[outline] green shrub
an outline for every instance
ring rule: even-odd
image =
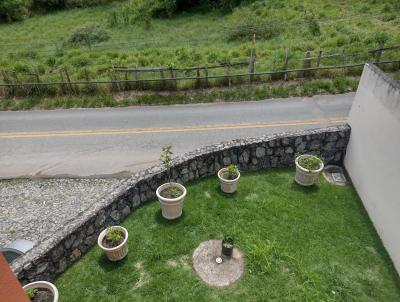
[[[52,67],[56,65],[56,58],[54,57],[48,57],[46,60],[46,64],[50,67]]]
[[[0,0],[0,23],[16,21],[22,20],[24,16],[23,8],[27,5],[26,0]]]
[[[220,9],[224,11],[232,11],[234,7],[239,5],[242,1],[240,0],[221,0],[217,1],[208,1],[214,3],[215,6]]]
[[[32,7],[35,9],[39,9],[45,11],[49,11],[53,10],[70,8],[83,7],[88,7],[108,2],[105,0],[32,0]]]
[[[279,35],[283,32],[283,27],[280,21],[276,19],[265,19],[258,16],[248,11],[244,11],[234,15],[230,23],[231,25],[229,29],[227,29],[227,40],[232,41],[245,40],[250,41],[255,34],[256,39],[267,40]]]
[[[70,36],[67,41],[67,43],[73,46],[78,46],[83,45],[90,46],[94,44],[109,40],[110,39],[110,35],[108,31],[104,29],[102,29],[99,25],[95,24],[89,24],[82,27],[77,28]]]
[[[349,84],[348,80],[344,77],[337,77],[333,80],[333,84],[336,89],[341,93],[347,92]]]
[[[138,0],[134,1],[130,1],[123,6],[121,14],[122,23],[125,24],[137,23],[144,24],[146,28],[149,28],[151,24],[151,19],[156,9],[156,5],[159,1],[149,0]]]
[[[385,32],[376,32],[374,36],[374,40],[379,46],[383,45],[390,39],[389,35]]]
[[[12,70],[18,73],[19,72],[26,73],[30,72],[30,65],[28,65],[28,63],[18,61],[11,66]]]
[[[78,67],[83,67],[88,66],[90,61],[87,55],[83,54],[83,55],[75,57],[73,57],[70,61],[73,66]]]
[[[282,255],[277,246],[277,244],[275,241],[271,241],[267,239],[268,240],[262,241],[258,240],[250,245],[250,249],[248,253],[249,264],[249,272],[252,274],[269,274],[273,272],[278,268],[282,261]]]
[[[319,36],[321,33],[320,26],[317,19],[315,17],[314,13],[312,13],[308,15],[307,14],[306,19],[307,25],[310,33],[314,36]]]
[[[115,10],[113,10],[108,16],[108,20],[107,20],[109,27],[114,27],[118,25],[119,21],[118,16],[118,12]]]
[[[349,43],[349,38],[345,35],[338,35],[336,39],[336,46],[341,47]]]
[[[130,0],[121,8],[119,12],[112,11],[107,19],[110,26],[114,26],[118,24],[128,24],[139,23],[143,24],[148,28],[151,24],[151,19],[154,17],[169,17],[178,12],[186,11],[199,6],[217,9],[224,11],[232,11],[234,7],[240,4],[244,0]]]

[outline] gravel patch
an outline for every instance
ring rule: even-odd
[[[106,193],[112,190],[122,180],[114,179],[15,179],[13,180],[4,180],[0,181],[0,247],[4,247],[16,239],[25,239],[34,241],[36,245],[66,225],[70,221],[92,206],[97,201]]]

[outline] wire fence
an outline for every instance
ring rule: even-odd
[[[152,90],[183,90],[189,88],[205,88],[217,86],[229,86],[240,83],[250,83],[265,80],[286,80],[301,78],[314,78],[323,76],[348,75],[352,69],[351,74],[360,74],[364,64],[369,62],[378,65],[390,65],[393,70],[400,70],[400,56],[396,60],[398,53],[395,54],[395,59],[386,60],[381,57],[386,53],[395,52],[400,49],[400,46],[385,47],[382,44],[379,48],[356,53],[349,53],[345,51],[325,54],[322,50],[317,52],[307,51],[303,58],[291,57],[289,51],[286,51],[284,58],[275,64],[274,68],[267,68],[252,55],[245,61],[227,62],[209,66],[197,66],[178,68],[169,66],[153,67],[132,67],[116,66],[107,70],[108,78],[91,79],[88,71],[83,68],[83,79],[72,80],[69,72],[66,68],[58,70],[59,75],[58,79],[51,81],[44,81],[38,72],[23,75],[31,79],[27,81],[22,80],[23,76],[13,71],[5,70],[0,71],[3,81],[0,85],[0,94],[11,96],[24,96],[37,94],[44,95],[62,94],[93,93],[97,91]],[[348,62],[348,58],[360,57],[366,59],[359,62]],[[332,74],[326,74],[327,70]],[[334,65],[332,59],[336,60]]]

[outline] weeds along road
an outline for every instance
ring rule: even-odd
[[[86,109],[11,112],[0,112],[0,178],[65,176],[92,177],[122,177],[157,163],[162,146],[172,144],[176,156],[203,146],[239,138],[259,136],[283,131],[316,128],[343,123],[346,119],[355,93],[339,95],[315,96],[311,98],[293,98],[246,102],[186,105],[129,107],[121,108]]]

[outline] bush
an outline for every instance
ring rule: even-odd
[[[234,7],[240,4],[244,0],[129,0],[118,13],[114,11],[110,13],[109,19],[108,23],[112,26],[119,24],[142,23],[147,27],[149,27],[151,23],[151,18],[156,17],[169,17],[178,12],[186,11],[199,6],[210,8],[219,9],[223,11],[232,11]]]
[[[0,0],[0,23],[5,22],[9,22],[21,20],[26,16],[30,15],[31,11],[38,11],[45,12],[63,9],[76,8],[87,7],[105,3],[109,2],[106,0]]]
[[[385,32],[376,32],[374,36],[374,41],[380,46],[384,45],[390,38],[388,34]]]
[[[283,32],[283,27],[281,23],[276,19],[272,19],[266,20],[262,18],[251,13],[247,13],[243,14],[239,14],[235,17],[231,23],[231,27],[227,31],[227,39],[231,41],[238,40],[245,40],[250,41],[255,34],[256,39],[267,40],[279,35]]]
[[[0,23],[2,23],[16,21],[22,20],[24,16],[23,9],[26,4],[27,4],[25,0],[0,0]]]
[[[317,19],[315,17],[314,13],[312,13],[306,16],[306,23],[307,21],[308,28],[310,32],[313,36],[319,36],[321,33],[320,26]]]
[[[103,29],[97,24],[89,24],[82,27],[76,29],[70,36],[67,41],[68,44],[75,46],[85,45],[90,47],[93,44],[99,43],[110,39],[110,35],[109,32]]]
[[[38,9],[46,11],[69,8],[84,7],[92,6],[104,3],[107,1],[103,0],[32,0],[32,6],[34,9]]]

